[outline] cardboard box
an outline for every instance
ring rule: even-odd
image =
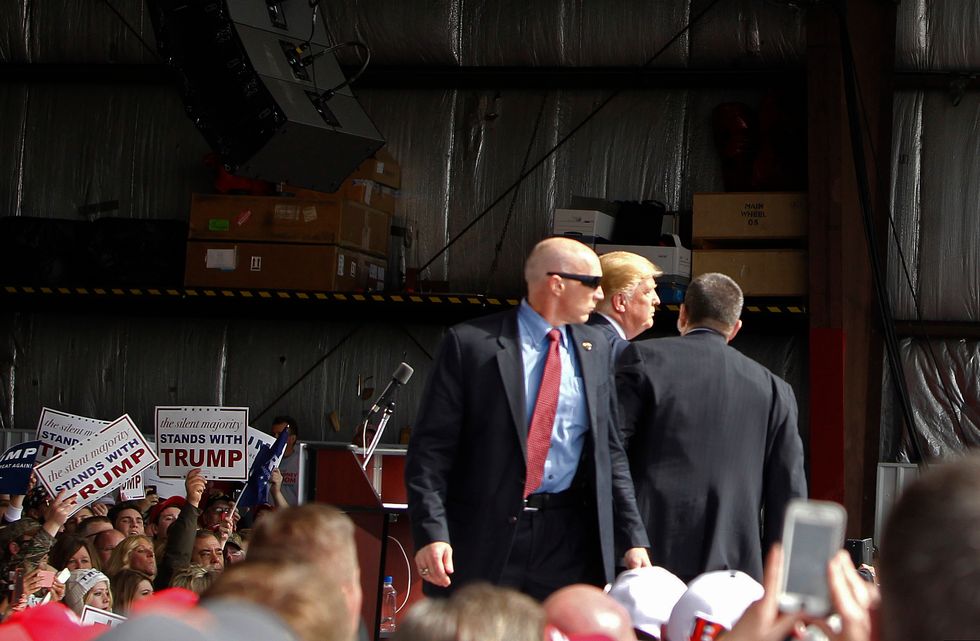
[[[256,241],[293,242],[313,244],[336,244],[361,250],[381,256],[387,254],[390,215],[358,203],[346,202],[334,198],[315,200],[281,197],[206,195],[194,194],[192,200],[188,238],[195,240]]]
[[[808,233],[807,193],[799,192],[773,192],[769,193],[702,193],[693,195],[693,235],[694,240],[775,239],[804,238]]]
[[[652,262],[661,269],[665,276],[674,276],[690,278],[691,274],[691,250],[680,246],[680,241],[678,237],[674,236],[676,246],[672,247],[637,245],[596,244],[596,253],[600,255],[615,251],[627,251],[643,256]]]
[[[350,233],[353,235],[355,227],[360,231],[360,239],[354,239],[346,233],[341,238],[339,245],[349,246],[380,257],[387,257],[390,239],[391,215],[359,203],[345,201],[342,205],[342,221],[348,221],[350,225]]]
[[[397,205],[398,191],[394,189],[367,179],[353,179],[349,178],[343,182],[340,188],[334,193],[319,192],[283,183],[278,186],[283,197],[291,197],[308,200],[345,200],[359,203],[390,214],[394,214]]]
[[[694,250],[692,272],[694,277],[704,273],[713,272],[723,273],[734,279],[741,287],[745,296],[801,296],[807,294],[807,276],[808,272],[807,255],[804,250],[775,250]]]
[[[560,235],[607,240],[611,238],[615,219],[611,216],[595,210],[554,209],[553,235]]]
[[[391,154],[386,149],[379,149],[373,157],[363,162],[350,178],[370,180],[395,189],[399,189],[401,176],[400,167]]]
[[[242,243],[190,240],[187,245],[185,276],[185,286],[198,287],[327,291],[383,290],[387,265],[386,261],[363,253],[334,245],[316,245],[261,243]]]

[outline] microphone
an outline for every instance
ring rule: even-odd
[[[414,369],[403,361],[394,372],[391,380],[371,408],[368,414],[373,414],[381,410],[388,402],[388,398],[397,390],[398,386],[406,384],[414,373]]]

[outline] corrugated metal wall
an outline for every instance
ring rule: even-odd
[[[403,357],[418,368],[391,425],[409,423],[442,328],[430,325],[403,328],[395,319],[362,327],[337,319],[148,319],[144,316],[98,317],[65,311],[60,314],[0,314],[4,337],[0,359],[4,427],[31,428],[42,404],[106,419],[129,410],[147,430],[152,405],[163,403],[248,403],[256,413],[355,326],[359,331],[270,413],[289,411],[310,429],[305,438],[347,438],[363,407],[353,391],[357,375],[373,375],[380,387]],[[190,193],[209,189],[209,176],[200,161],[208,149],[187,118],[174,89],[156,84],[81,84],[7,83],[0,95],[0,167],[0,205],[8,215],[74,218],[80,205],[118,199],[120,216],[145,219],[185,218]],[[505,237],[509,197],[431,267],[430,277],[449,280],[456,290],[518,292],[523,255],[548,229],[550,211],[575,195],[628,199],[658,198],[674,209],[689,208],[693,191],[722,189],[709,126],[710,108],[722,101],[759,102],[757,90],[627,90],[518,189]],[[323,24],[335,42],[356,38],[370,44],[375,64],[417,66],[639,66],[708,2],[707,0],[587,2],[583,0],[449,0],[405,3],[397,0],[355,0],[323,4]],[[517,177],[527,150],[534,161],[608,94],[597,90],[371,90],[357,94],[404,168],[400,207],[415,231],[408,264],[423,264]],[[907,92],[896,96],[893,164],[895,223],[926,318],[978,321],[977,188],[977,97],[969,93],[956,107],[940,92]],[[155,59],[104,4],[74,0],[17,0],[0,6],[0,61],[8,63],[150,63]],[[778,2],[726,1],[654,63],[663,68],[802,69],[805,55],[804,14]],[[896,58],[899,69],[978,69],[980,10],[972,0],[916,0],[901,3]],[[928,431],[944,432],[942,403],[926,379],[930,364],[914,357],[921,341],[907,341],[906,362],[912,394]],[[753,355],[777,370],[798,372],[796,391],[805,390],[805,340],[778,337]],[[951,341],[933,370],[948,375],[976,358],[977,344]],[[142,2],[112,3],[152,46],[152,30]],[[885,457],[901,457],[889,391],[885,391],[883,425]],[[910,317],[912,308],[891,247],[890,282],[899,316]],[[344,430],[335,436],[323,416],[336,408]],[[937,438],[947,448],[957,448],[962,440]],[[976,407],[975,398],[965,398],[961,407]],[[495,245],[503,240],[495,272]]]
[[[980,322],[980,99],[978,92],[968,92],[960,96],[944,91],[901,91],[895,95],[892,160],[892,228],[889,240],[889,284],[896,318],[908,320]],[[902,358],[921,445],[929,456],[948,456],[980,443],[980,396],[977,389],[977,364],[980,360],[980,342],[972,340],[909,338],[902,340]],[[980,4],[971,0],[911,0],[900,3],[896,66],[901,71],[980,71],[980,46],[975,35],[980,32]],[[882,461],[908,461],[910,449],[903,431],[900,413],[886,373],[882,418]]]

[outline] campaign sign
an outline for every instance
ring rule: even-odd
[[[80,619],[80,622],[84,625],[104,624],[110,627],[114,627],[121,624],[127,620],[127,617],[108,611],[96,608],[89,605],[84,605]]]
[[[275,445],[276,438],[250,426],[247,430],[246,454],[247,458],[247,469],[251,470],[252,464],[256,456],[259,452],[263,443],[271,448]]]
[[[25,494],[30,480],[30,475],[40,448],[40,442],[35,440],[15,445],[4,452],[0,458],[0,493],[14,495],[20,495]]]
[[[36,466],[37,477],[53,497],[63,490],[67,490],[66,497],[75,497],[79,508],[110,493],[149,466],[156,462],[157,458],[152,449],[128,415],[124,415],[110,424],[102,431]]]
[[[245,454],[248,422],[248,408],[199,406],[195,407],[155,407],[155,439],[159,458],[158,475],[165,478],[184,477],[192,468],[200,468],[207,479],[247,481],[248,471]]]
[[[120,500],[125,502],[133,500],[142,499],[146,497],[142,473],[135,476],[125,483],[120,488]]]
[[[83,441],[102,431],[108,425],[109,421],[74,415],[43,407],[38,423],[36,438],[42,443],[37,459],[38,463],[45,461],[58,453]]]

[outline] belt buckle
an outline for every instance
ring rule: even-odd
[[[526,512],[535,512],[540,511],[538,507],[529,506],[528,504],[528,500],[525,498],[523,501],[523,511]]]

